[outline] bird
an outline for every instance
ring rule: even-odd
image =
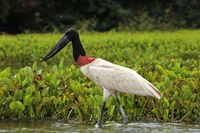
[[[139,95],[144,96],[151,96],[156,98],[159,99],[161,98],[161,94],[159,90],[152,84],[136,72],[136,71],[129,68],[114,64],[101,58],[95,58],[87,55],[80,39],[79,34],[77,30],[73,28],[69,28],[64,34],[60,40],[57,43],[41,60],[41,61],[45,61],[51,58],[55,55],[66,46],[70,42],[72,42],[73,57],[75,62],[80,68],[83,75],[95,82],[95,83],[103,89],[103,103],[101,107],[101,110],[99,118],[95,126],[101,128],[103,127],[103,117],[107,99],[111,96],[114,96],[118,105],[120,111],[123,119],[123,123],[126,125],[128,122],[128,118],[123,108],[120,103],[119,97],[119,93],[123,93]]]

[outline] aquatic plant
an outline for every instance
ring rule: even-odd
[[[114,32],[106,33],[95,33],[91,35],[85,32],[81,38],[89,54],[106,59],[114,63],[129,67],[136,70],[156,86],[162,93],[162,99],[158,101],[151,97],[143,97],[124,94],[120,94],[120,100],[130,120],[141,120],[176,121],[200,121],[200,72],[199,68],[200,54],[200,40],[197,35],[200,31],[180,31],[176,32],[170,32],[130,33],[118,33]],[[48,34],[42,35],[38,34],[10,36],[6,35],[0,36],[0,56],[2,59],[0,65],[2,69],[0,72],[0,115],[2,119],[42,119],[46,118],[72,120],[77,119],[81,122],[90,121],[96,121],[100,113],[100,109],[102,101],[102,90],[91,81],[83,76],[78,68],[73,62],[71,52],[65,52],[71,50],[70,47],[60,53],[51,61],[41,63],[39,60],[46,52],[51,47],[55,44],[60,35]],[[120,121],[121,117],[115,99],[111,97],[107,102],[105,120],[115,120]]]

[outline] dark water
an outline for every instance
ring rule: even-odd
[[[24,133],[33,132],[44,132],[49,133],[53,132],[74,133],[85,132],[85,133],[89,132],[94,133],[115,133],[115,132],[119,133],[123,132],[138,133],[150,133],[148,132],[155,133],[178,133],[176,132],[183,133],[200,133],[200,125],[196,124],[175,123],[160,123],[142,122],[138,122],[130,123],[127,125],[125,125],[113,122],[108,123],[104,124],[104,128],[102,129],[97,128],[92,124],[68,124],[64,122],[50,121],[25,121],[21,122],[11,121],[0,121],[0,132],[12,132],[16,133],[20,132]]]

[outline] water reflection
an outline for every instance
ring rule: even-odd
[[[162,123],[142,122],[138,122],[130,123],[127,125],[120,124],[115,122],[111,122],[104,124],[104,128],[102,129],[96,128],[95,129],[94,124],[68,124],[64,122],[50,121],[47,120],[43,121],[0,121],[0,132],[6,133],[7,132],[16,132],[14,133],[21,132],[49,132],[55,132],[72,133],[76,133],[83,132],[88,133],[86,132],[97,133],[119,133],[123,132],[140,133],[146,133],[150,132],[155,133],[173,133],[177,132],[184,133],[200,133],[200,125],[196,124],[175,123]]]

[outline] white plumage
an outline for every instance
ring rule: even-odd
[[[145,96],[151,96],[155,97],[159,99],[161,98],[159,90],[148,81],[141,76],[135,71],[131,69],[114,64],[104,60],[100,58],[97,58],[97,59],[90,63],[81,67],[81,70],[84,75],[92,80],[98,85],[104,89],[104,100],[105,100],[111,95],[116,95],[116,92],[122,92],[135,94]]]

